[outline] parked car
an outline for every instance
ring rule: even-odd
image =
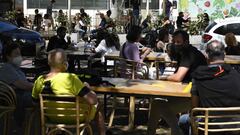
[[[202,42],[204,46],[206,44],[213,40],[217,40],[223,42],[226,46],[224,39],[226,34],[230,32],[235,34],[237,41],[240,42],[240,17],[230,17],[232,18],[219,19],[214,21],[206,27],[204,34],[202,36]]]
[[[4,20],[5,19],[0,18],[0,34],[4,36],[0,36],[3,37],[5,36],[12,37],[10,38],[14,41],[19,41],[20,43],[21,52],[23,56],[36,56],[40,49],[40,48],[44,47],[45,43],[43,39],[41,37],[40,33],[37,32],[26,28],[21,27],[19,28],[15,25],[9,22]]]

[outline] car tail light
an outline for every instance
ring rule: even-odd
[[[203,42],[206,43],[213,38],[211,37],[213,36],[206,34],[204,34],[202,37]]]

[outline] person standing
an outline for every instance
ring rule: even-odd
[[[169,18],[171,13],[171,9],[173,5],[172,4],[169,0],[165,0],[165,17],[168,17]]]
[[[18,27],[24,27],[26,22],[25,23],[24,13],[19,9],[18,11],[17,9],[16,20]]]
[[[133,9],[133,19],[132,17],[133,21],[134,26],[135,25],[139,25],[140,23],[139,15],[140,13],[140,7],[141,3],[140,5],[141,1],[139,0],[131,0],[131,2]]]
[[[36,27],[36,31],[40,31],[41,27],[41,26],[43,19],[41,14],[39,14],[39,10],[37,9],[35,9],[35,13],[34,22],[34,26]]]
[[[49,16],[50,21],[51,20],[53,27],[54,25],[53,26],[54,23],[52,15],[52,12],[53,6],[56,1],[54,0],[50,0],[50,3],[47,7],[47,12],[46,12]]]
[[[181,30],[185,27],[184,24],[185,23],[186,23],[190,20],[188,19],[184,19],[184,13],[183,12],[179,12],[179,16],[177,18],[177,22],[176,20],[177,25],[177,29]]]

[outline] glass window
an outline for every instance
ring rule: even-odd
[[[240,35],[240,23],[236,23],[232,24],[228,24],[227,27],[227,32],[231,32],[236,35]]]
[[[220,34],[221,35],[225,35],[227,32],[227,25],[224,25],[220,27],[215,30],[214,33]]]
[[[207,26],[205,30],[206,33],[210,31],[212,27],[213,28],[217,23],[215,22],[213,22]]]
[[[107,9],[107,4],[108,0],[71,0],[72,4],[72,9],[79,9],[83,7],[83,8],[88,9]],[[48,4],[49,4],[49,0],[28,0],[28,8],[40,8],[44,9],[47,8]],[[56,3],[54,5],[54,9],[66,9],[68,8],[67,3],[68,5],[68,0],[56,0]]]
[[[159,9],[159,0],[149,0],[149,9]],[[146,9],[146,1],[148,0],[143,0],[141,4],[141,9]]]

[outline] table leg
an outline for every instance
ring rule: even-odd
[[[130,96],[129,112],[129,122],[128,126],[129,130],[132,130],[134,128],[134,124],[135,110],[135,97],[134,96]]]
[[[116,105],[116,99],[117,101],[116,96],[114,96],[113,103],[112,111],[110,117],[108,127],[111,127],[112,125],[115,113]]]
[[[156,78],[158,81],[159,77],[159,62],[157,62],[155,63],[156,69]]]
[[[107,94],[104,94],[104,116],[106,120],[107,117]]]

